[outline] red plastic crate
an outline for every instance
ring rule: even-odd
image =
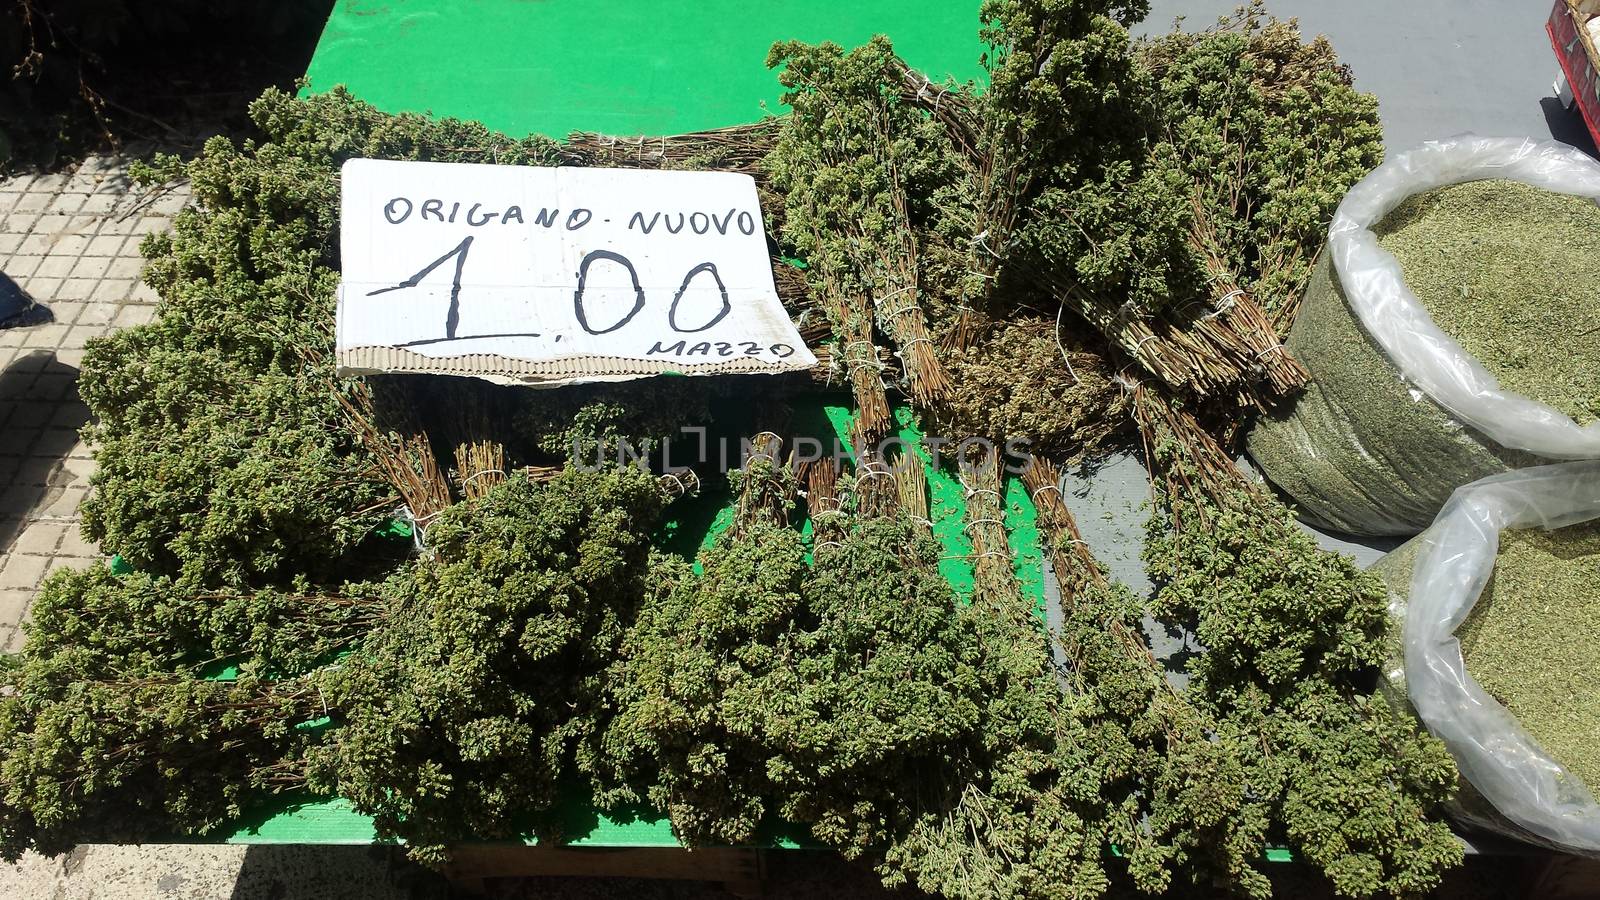
[[[1577,0],[1556,0],[1546,29],[1564,75],[1591,136],[1600,144],[1600,76],[1597,72],[1594,48],[1585,32]]]

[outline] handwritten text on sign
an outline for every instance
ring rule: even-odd
[[[342,172],[341,283],[337,343],[340,366],[346,370],[440,372],[544,384],[642,377],[657,373],[778,372],[809,368],[817,363],[777,300],[754,180],[732,173],[524,167],[368,160],[346,162]]]

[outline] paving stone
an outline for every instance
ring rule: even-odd
[[[96,193],[86,197],[81,207],[82,212],[101,214],[110,213],[115,207],[119,198],[111,194]]]
[[[58,278],[41,278],[36,276],[29,279],[24,288],[32,299],[38,303],[48,304],[55,300],[56,295],[60,290],[63,280]]]
[[[100,233],[90,240],[86,253],[93,256],[116,257],[119,253],[122,246],[128,239],[125,235]]]
[[[36,373],[44,370],[48,365],[52,357],[51,351],[42,349],[44,336],[39,335],[37,328],[13,329],[27,340],[24,348],[26,352],[16,357],[0,376],[0,392],[20,390],[24,382],[32,382],[31,378],[21,378],[16,376],[28,373]]]
[[[4,266],[4,273],[15,280],[22,280],[34,274],[51,259],[45,256],[27,255],[18,255],[12,257]]]
[[[139,306],[129,305],[121,308],[116,317],[114,324],[119,327],[124,327],[143,324],[153,320],[155,316],[155,308],[151,306]]]
[[[125,301],[132,293],[136,284],[135,280],[131,278],[123,279],[106,278],[98,283],[91,295],[92,299],[99,302],[119,303]]]
[[[24,347],[52,348],[58,346],[61,340],[65,338],[70,329],[69,325],[54,323],[45,325],[33,326],[25,330]]]
[[[87,157],[79,166],[75,173],[77,177],[97,176],[96,181],[124,175],[130,159],[139,156],[130,151],[126,153],[100,154]]]
[[[52,237],[49,250],[53,254],[59,254],[76,256],[81,254],[86,248],[90,239],[88,235],[70,232],[61,232]]]
[[[141,275],[146,261],[138,253],[137,247],[131,253],[127,253],[113,260],[104,277],[110,279],[124,279],[135,282]]]
[[[131,302],[135,302],[149,304],[155,304],[159,302],[159,295],[153,288],[141,281],[137,285],[130,299]]]
[[[189,197],[187,191],[169,190],[154,201],[149,208],[151,212],[169,217],[175,215],[187,204]]]
[[[28,555],[50,555],[56,553],[67,533],[76,530],[65,523],[47,522],[31,522],[12,543],[11,552]],[[0,621],[6,621],[1,616]]]
[[[98,279],[103,278],[112,261],[109,257],[93,256],[84,256],[77,259],[70,273],[70,277],[77,278]]]
[[[43,488],[51,484],[52,478],[58,467],[58,460],[39,456],[30,456],[22,459],[13,477],[13,483],[18,486]]]
[[[16,404],[7,422],[7,427],[26,428],[42,428],[49,424],[55,413],[56,404],[39,401],[24,401]]]
[[[101,235],[133,235],[139,220],[138,215],[125,215],[120,213],[109,217],[102,223],[99,233]],[[128,243],[137,246],[137,239]]]
[[[52,255],[37,257],[18,257],[18,259],[38,259],[40,263],[32,274],[44,277],[59,278],[63,279],[69,276],[78,262],[77,258],[67,255]]]
[[[49,557],[35,556],[12,553],[6,556],[0,564],[0,591],[8,589],[31,589],[37,586],[48,565]],[[20,621],[20,617],[13,621]]]
[[[77,429],[88,423],[91,417],[89,408],[81,401],[54,406],[52,418],[49,423],[52,427]]]
[[[25,455],[42,434],[42,430],[7,427],[0,435],[0,454],[15,456]],[[0,499],[0,512],[10,512],[10,508],[5,506],[3,499]]]
[[[105,555],[97,544],[87,540],[83,537],[80,527],[74,525],[67,528],[59,543],[55,553],[59,556],[81,559],[96,559],[101,558]]]
[[[17,252],[43,254],[49,253],[54,243],[53,236],[35,232],[25,232],[25,236],[20,244]],[[5,226],[9,228],[10,224],[9,218]]]
[[[71,214],[79,212],[88,197],[88,193],[70,193],[57,195],[51,202],[48,208],[51,213]]]
[[[170,227],[170,218],[155,216],[145,216],[139,218],[134,225],[132,234],[141,235],[164,232]]]
[[[81,302],[56,300],[47,305],[52,315],[54,324],[69,325],[79,322],[87,305]]]
[[[34,233],[44,234],[54,236],[67,234],[73,216],[57,211],[50,211],[35,217],[31,230]]]
[[[13,212],[39,212],[45,209],[49,204],[49,195],[33,192],[27,192],[11,198],[9,209]]]
[[[11,212],[6,216],[3,227],[6,232],[18,234],[28,234],[34,232],[34,227],[41,217],[39,212]]]
[[[131,180],[125,176],[120,177],[104,178],[97,183],[94,190],[95,194],[106,194],[115,197],[119,204],[126,206],[129,198],[128,193],[131,186]]]
[[[34,593],[31,587],[23,589],[0,589],[0,622],[13,623],[20,623],[25,616],[32,599]]]
[[[78,445],[74,445],[74,451],[69,451],[68,457],[58,460],[58,468],[53,483],[61,485],[87,485],[95,467],[92,459],[86,456],[80,457],[73,454]],[[5,458],[0,458],[1,463]]]
[[[70,487],[61,491],[60,495],[51,500],[39,513],[44,516],[63,519],[74,518],[78,515],[78,509],[87,493],[87,488]]]
[[[62,348],[67,349],[80,349],[84,347],[87,340],[108,333],[107,327],[102,325],[83,325],[79,324],[72,327],[67,337],[63,339]]]
[[[45,430],[41,435],[31,451],[34,455],[58,459],[66,457],[79,440],[78,431],[74,428],[51,428]]]
[[[91,298],[98,283],[97,278],[67,278],[57,292],[57,299],[88,302]]]

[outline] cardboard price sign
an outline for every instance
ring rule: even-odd
[[[505,166],[356,159],[342,169],[341,232],[342,278],[338,302],[337,360],[342,373],[415,372],[474,376],[500,382],[548,385],[645,377],[656,374],[775,373],[805,369],[817,364],[777,299],[755,186],[750,176],[731,173]]]

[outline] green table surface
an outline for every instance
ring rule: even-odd
[[[412,111],[475,120],[514,136],[537,132],[559,137],[577,129],[629,136],[679,133],[750,122],[779,107],[780,87],[764,63],[770,45],[778,39],[831,40],[852,47],[879,33],[891,35],[901,56],[934,78],[978,79],[981,74],[976,0],[823,0],[429,0],[339,0],[330,18],[306,74],[313,92],[341,85],[388,112]]]
[[[805,2],[790,0],[635,0],[340,0],[331,15],[307,72],[309,93],[341,85],[387,112],[411,111],[478,120],[504,133],[564,135],[577,129],[623,135],[671,134],[750,122],[779,109],[780,85],[764,62],[770,44],[779,39],[830,40],[852,47],[881,32],[892,36],[900,55],[935,78],[980,78],[977,0],[897,0]],[[220,837],[230,843],[365,844],[375,840],[372,823],[341,799],[279,798]],[[970,596],[972,580],[960,485],[949,473],[928,466],[935,534],[945,549],[941,569],[960,597]],[[572,846],[678,847],[664,817],[610,818],[596,814],[578,794],[567,804]],[[1009,480],[1006,518],[1023,588],[1043,609],[1045,586],[1032,505],[1020,481]],[[665,539],[686,553],[709,543],[727,521],[726,497],[709,496],[681,505]],[[810,412],[818,431],[832,430],[847,442],[850,409],[820,401]],[[798,837],[777,825],[762,844],[794,847]],[[909,412],[897,410],[902,438],[918,437]]]

